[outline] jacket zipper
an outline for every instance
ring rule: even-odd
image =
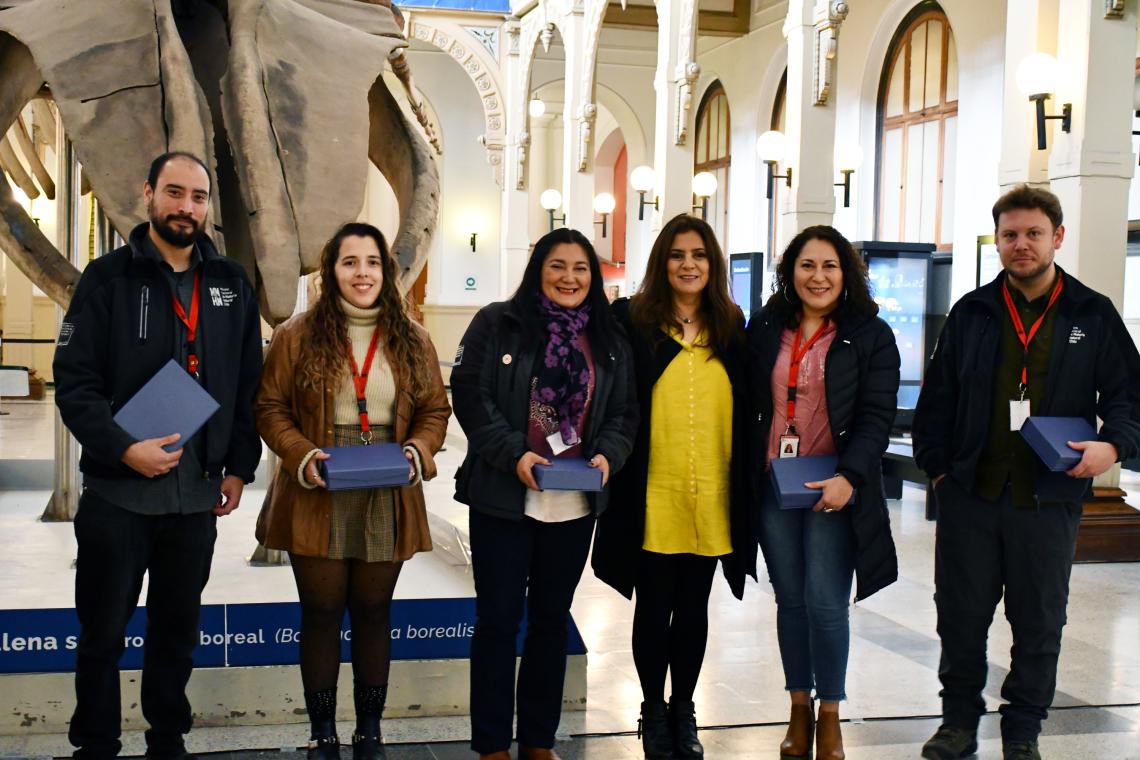
[[[141,344],[145,344],[148,339],[149,305],[149,286],[142,285],[140,291],[140,304],[139,333],[138,337]]]

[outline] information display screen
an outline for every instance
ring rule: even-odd
[[[926,312],[927,278],[929,267],[929,257],[877,256],[871,255],[867,260],[873,297],[880,309],[879,316],[893,328],[901,359],[901,381],[916,383],[922,379],[925,353],[924,320]]]
[[[746,322],[749,318],[752,298],[752,282],[753,278],[752,259],[751,254],[733,254],[730,258],[731,291],[733,300],[742,309]]]

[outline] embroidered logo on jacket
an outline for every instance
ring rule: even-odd
[[[1087,335],[1077,326],[1073,326],[1068,339],[1069,344],[1076,344]]]
[[[57,341],[57,346],[67,346],[74,333],[75,327],[73,323],[65,321],[61,323],[59,334]]]
[[[209,292],[212,304],[216,307],[230,306],[233,302],[237,300],[237,295],[235,291],[227,287],[209,287]]]

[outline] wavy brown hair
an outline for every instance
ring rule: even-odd
[[[839,322],[852,315],[873,316],[878,313],[878,306],[873,299],[869,282],[867,265],[851,243],[836,228],[825,225],[819,225],[806,228],[796,235],[788,245],[776,267],[772,295],[766,304],[786,314],[788,326],[797,326],[802,310],[802,303],[794,288],[794,277],[796,261],[808,242],[812,240],[819,240],[830,244],[836,251],[840,261],[844,284],[844,291],[835,307],[829,315],[834,320]]]
[[[347,317],[342,306],[335,268],[343,241],[349,237],[372,238],[381,253],[383,279],[379,296],[373,306],[379,305],[378,322],[383,340],[387,343],[394,362],[393,373],[405,381],[413,396],[418,395],[430,375],[422,340],[414,329],[398,287],[399,267],[380,230],[370,224],[353,222],[342,226],[324,246],[320,258],[321,294],[307,316],[306,337],[302,342],[298,372],[303,387],[317,388],[326,379],[339,377],[350,372],[348,357],[349,342]]]
[[[744,318],[740,309],[731,298],[728,283],[728,270],[723,252],[710,225],[700,218],[687,214],[680,214],[666,223],[652,246],[644,278],[637,292],[630,301],[630,314],[633,324],[647,340],[653,341],[657,330],[665,326],[675,327],[679,331],[683,329],[673,307],[673,291],[668,278],[669,255],[677,235],[690,231],[696,232],[702,239],[709,264],[708,284],[702,294],[701,307],[708,344],[717,356],[724,356],[733,344],[743,339]]]

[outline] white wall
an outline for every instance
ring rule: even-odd
[[[418,88],[436,115],[437,132],[444,152],[439,159],[441,187],[441,215],[429,258],[426,303],[446,305],[483,305],[498,298],[500,248],[500,215],[501,189],[496,183],[483,146],[477,140],[486,131],[483,108],[474,85],[462,67],[442,51],[415,43],[407,56]],[[471,251],[469,238],[474,226],[470,219],[477,219],[479,228],[475,254]]]

